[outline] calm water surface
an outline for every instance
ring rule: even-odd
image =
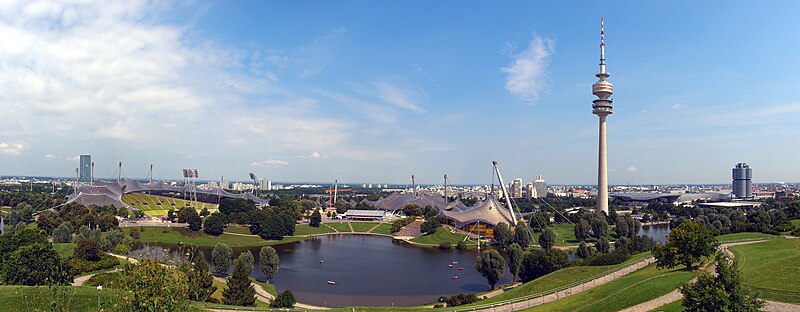
[[[280,267],[276,276],[270,282],[280,291],[291,289],[299,302],[322,306],[375,305],[385,306],[398,305],[417,305],[433,302],[441,295],[452,295],[460,293],[475,293],[489,290],[486,281],[474,268],[478,250],[458,251],[416,247],[388,237],[367,235],[327,235],[292,243],[273,246],[280,256]],[[130,253],[138,257],[148,252],[151,256],[164,259],[177,259],[179,255],[175,247],[152,245],[153,247],[139,246]],[[669,224],[643,226],[639,234],[649,236],[658,242],[664,242],[669,231]],[[257,258],[251,276],[261,280],[266,280],[258,266],[258,254],[260,247],[234,249],[234,258],[244,251],[250,251]],[[212,248],[198,248],[210,262]],[[510,282],[511,276],[507,273],[498,285]],[[454,261],[459,263],[452,268],[447,265]],[[336,281],[336,285],[327,285],[328,280]]]
[[[280,256],[280,267],[276,276],[270,282],[280,291],[290,288],[300,302],[323,306],[366,305],[415,305],[433,302],[441,295],[482,292],[490,289],[485,279],[478,274],[474,267],[478,250],[461,251],[455,250],[442,250],[412,246],[388,237],[365,235],[330,235],[312,238],[303,241],[273,246]],[[165,258],[178,256],[173,247],[164,252],[164,247],[149,248],[141,246],[131,252],[136,256],[149,250],[154,257]],[[250,250],[257,259],[252,276],[260,280],[265,280],[258,267],[258,248],[234,249],[234,258],[242,252]],[[211,248],[199,248],[210,261]],[[497,283],[501,285],[511,281],[510,274]],[[459,263],[452,268],[447,266],[454,261]],[[336,285],[327,285],[328,280],[336,281]],[[463,272],[457,269],[463,267]]]

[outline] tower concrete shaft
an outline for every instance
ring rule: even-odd
[[[600,72],[595,76],[600,79],[592,87],[592,93],[598,98],[593,101],[593,113],[599,117],[599,143],[598,166],[598,180],[597,189],[598,191],[596,209],[608,213],[608,187],[607,164],[606,124],[606,117],[612,113],[613,101],[609,98],[613,93],[613,85],[605,80],[611,75],[606,72],[606,66],[604,52],[604,19],[601,19],[600,69]]]

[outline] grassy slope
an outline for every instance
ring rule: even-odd
[[[0,311],[50,311],[49,305],[53,298],[51,290],[45,286],[36,287],[26,286],[0,286]],[[95,287],[83,286],[67,287],[66,297],[69,301],[69,311],[97,311],[97,304],[98,292]],[[101,299],[101,304],[112,302],[113,297],[115,297],[117,292],[115,290],[105,289],[100,293]]]
[[[776,239],[765,242],[735,246],[729,248],[734,254],[747,285],[756,289],[761,292],[763,298],[771,300],[794,303],[800,303],[800,265],[800,239]]]
[[[350,226],[347,224],[350,222],[328,222],[324,224],[326,224],[331,227],[339,231],[340,232],[351,232]]]
[[[76,249],[76,244],[74,243],[54,243],[53,246],[57,253],[63,258],[70,258],[74,253],[75,247]]]
[[[384,223],[379,225],[370,233],[384,234],[388,235],[392,235],[391,231],[392,225],[388,223]]]
[[[373,227],[379,223],[377,222],[351,222],[352,227],[355,232],[366,232],[370,230]]]
[[[183,235],[174,228],[165,228],[169,231],[166,233],[162,233],[163,227],[142,227],[146,230],[140,232],[140,242],[154,242],[172,244],[181,244],[214,247],[216,243],[221,242],[226,244],[231,247],[243,247],[271,245],[300,240],[304,238],[292,236],[280,241],[269,241],[261,239],[260,237],[223,234],[219,236],[212,236],[201,233],[197,236],[193,237]],[[122,228],[125,232],[129,234],[130,229],[140,227],[130,227],[126,228]]]
[[[224,232],[229,233],[243,234],[247,235],[251,235],[251,233],[248,226],[236,226],[230,225],[224,229]]]
[[[325,226],[321,226],[317,228],[311,227],[310,225],[304,224],[300,224],[295,226],[295,235],[313,235],[320,234],[333,233],[334,231],[330,229],[331,228]]]
[[[475,304],[483,304],[496,302],[544,292],[550,290],[596,276],[613,269],[618,269],[640,261],[650,256],[650,252],[645,252],[633,255],[628,261],[617,265],[603,266],[589,266],[569,267],[551,273],[529,282],[491,298],[480,301]]]
[[[716,237],[719,242],[727,242],[743,240],[758,240],[762,239],[769,240],[780,238],[778,236],[756,232],[742,232],[740,233],[736,233],[721,235]]]
[[[796,220],[791,220],[791,223],[796,227],[800,228],[800,219],[794,219]]]
[[[437,245],[437,246],[441,243],[457,244],[458,242],[463,241],[466,235],[458,233],[452,233],[448,228],[444,227],[439,227],[435,233],[427,235],[423,235],[409,240],[414,243],[432,245]],[[468,245],[475,245],[475,243],[467,240]]]
[[[659,307],[650,311],[654,312],[677,312],[684,311],[684,309],[682,305],[682,300],[678,300],[678,301],[673,302]]]
[[[574,230],[572,224],[553,224],[551,227],[556,234],[556,246],[576,246],[580,244],[580,241],[577,240],[574,235]],[[538,244],[538,239],[541,233],[534,233],[534,244]]]
[[[694,273],[682,269],[668,270],[657,270],[653,264],[635,272],[607,283],[571,296],[543,305],[531,308],[524,311],[615,311],[657,298],[675,289],[680,285],[694,277]]]

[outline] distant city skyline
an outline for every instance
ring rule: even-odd
[[[159,178],[179,179],[183,168],[197,168],[201,179],[247,181],[249,172],[273,181],[295,181],[408,184],[412,173],[423,184],[437,184],[445,172],[453,184],[491,184],[491,160],[497,160],[504,176],[531,181],[539,174],[550,184],[597,184],[597,118],[591,114],[591,86],[597,73],[600,16],[606,19],[606,60],[615,86],[614,113],[608,126],[609,184],[731,184],[731,167],[746,161],[753,170],[752,183],[800,181],[800,167],[793,165],[800,146],[788,143],[800,132],[796,57],[799,2],[779,1],[766,5],[748,2],[700,3],[685,1],[662,3],[621,2],[583,3],[372,1],[325,2],[213,1],[208,2],[90,1],[84,4],[50,2],[0,4],[0,30],[5,42],[0,49],[0,175],[74,176],[81,154],[92,154],[95,178],[111,178],[122,160],[127,176],[145,178],[152,163]]]

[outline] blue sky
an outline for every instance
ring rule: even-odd
[[[128,177],[144,177],[151,162],[160,178],[177,178],[181,168],[196,167],[205,179],[246,179],[249,171],[276,181],[339,181],[407,184],[412,173],[423,183],[437,183],[446,172],[454,184],[491,183],[491,160],[498,160],[507,180],[518,176],[528,181],[540,173],[550,183],[592,184],[596,182],[597,117],[591,114],[591,87],[598,69],[600,16],[606,16],[607,64],[615,90],[614,113],[608,120],[609,167],[611,184],[728,183],[734,163],[750,162],[756,182],[800,181],[800,170],[795,164],[800,113],[796,30],[800,28],[797,2],[677,2],[385,1],[242,1],[154,2],[140,1],[71,3],[24,1],[0,4],[0,84],[0,175],[71,175],[77,165],[76,154],[92,153],[99,177],[112,176],[118,161],[124,161]]]

